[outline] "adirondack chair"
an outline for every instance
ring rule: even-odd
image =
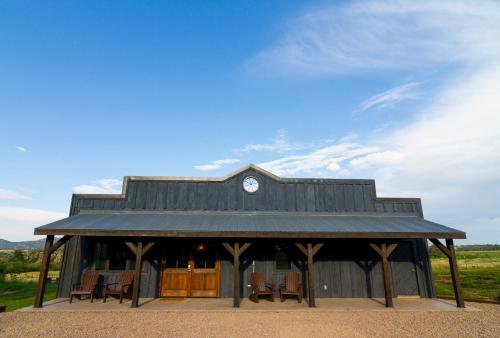
[[[274,301],[275,293],[275,285],[271,283],[266,283],[264,280],[264,275],[260,272],[252,272],[250,275],[250,282],[252,289],[249,299],[257,303],[259,302],[259,296],[271,296],[271,301],[275,302]]]
[[[70,303],[72,303],[73,296],[77,296],[80,300],[82,295],[86,295],[90,296],[91,302],[93,302],[94,295],[98,280],[100,274],[96,271],[86,271],[82,277],[82,282],[71,285],[70,296]]]
[[[121,274],[117,283],[106,283],[104,286],[104,298],[103,302],[106,302],[108,296],[117,296],[121,305],[123,297],[128,295],[128,292],[134,278],[134,273],[131,271],[123,271]],[[115,286],[111,288],[112,284]]]
[[[302,287],[300,281],[300,274],[297,272],[287,272],[284,279],[284,283],[280,289],[280,298],[281,302],[284,302],[286,296],[297,296],[299,304],[302,302]]]

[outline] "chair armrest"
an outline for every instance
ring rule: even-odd
[[[129,283],[127,284],[123,284],[121,288],[122,292],[125,288],[131,287],[129,286],[133,284]]]
[[[275,289],[276,285],[273,283],[265,283],[265,286],[273,290]]]

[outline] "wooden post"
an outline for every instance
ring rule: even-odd
[[[456,260],[456,256],[453,241],[453,239],[446,239],[446,246],[441,243],[438,239],[428,239],[448,257],[450,267],[450,271],[452,279],[457,307],[464,308],[465,306],[463,297],[462,292],[460,279],[458,271],[458,268]]]
[[[307,256],[308,278],[308,303],[309,307],[316,307],[315,302],[315,280],[314,276],[313,255],[313,250],[312,243],[307,243]]]
[[[222,244],[226,249],[233,257],[233,307],[237,308],[240,307],[240,262],[239,258],[241,254],[248,249],[251,244],[250,242],[244,243],[241,247],[237,241],[232,247],[229,243],[224,242]]]
[[[44,247],[43,257],[41,262],[39,278],[36,292],[35,297],[34,308],[42,308],[44,294],[50,261],[51,252],[51,248],[53,244],[54,239],[54,235],[47,235]]]
[[[240,251],[239,244],[240,243],[236,242],[233,249],[234,253],[233,257],[234,261],[233,268],[233,307],[237,308],[240,307],[240,268],[239,263],[240,263],[239,259]]]
[[[138,306],[139,299],[140,285],[141,280],[142,254],[142,241],[139,241],[135,249],[136,253],[135,272],[134,276],[133,289],[132,303],[131,306],[133,308],[137,308]]]
[[[381,243],[382,259],[383,274],[384,286],[386,306],[387,307],[393,307],[393,303],[392,294],[393,294],[392,287],[392,281],[390,269],[387,252],[387,247],[386,243]]]
[[[324,243],[318,243],[313,246],[312,243],[307,243],[307,248],[301,243],[295,243],[295,246],[307,257],[308,279],[308,303],[309,307],[316,307],[315,302],[315,284],[313,258],[315,254],[320,250]]]
[[[396,248],[398,244],[394,243],[387,245],[387,243],[382,243],[380,247],[374,243],[369,243],[369,246],[381,257],[382,263],[382,269],[384,286],[385,300],[385,307],[393,307],[393,298],[392,300],[393,291],[391,271],[389,261],[389,257]]]
[[[462,291],[460,277],[458,272],[458,268],[457,264],[455,251],[454,246],[453,239],[446,239],[446,246],[450,254],[448,258],[449,259],[450,271],[454,288],[455,297],[456,301],[457,307],[461,308],[465,307]]]

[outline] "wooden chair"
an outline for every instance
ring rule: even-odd
[[[266,283],[264,280],[264,275],[260,272],[252,272],[250,275],[250,283],[252,288],[252,292],[249,297],[249,299],[257,303],[259,302],[259,296],[271,296],[271,301],[275,302],[274,301],[275,293],[275,285],[271,283]]]
[[[121,304],[124,296],[128,295],[128,292],[134,278],[134,273],[131,271],[123,271],[121,274],[117,283],[106,283],[104,286],[104,298],[103,302],[106,302],[108,296],[117,296],[119,299],[120,304]],[[116,285],[114,288],[110,288],[111,285]]]
[[[82,277],[82,282],[71,285],[70,296],[70,304],[75,294],[80,300],[82,295],[86,295],[90,296],[91,302],[93,302],[94,295],[98,280],[99,276],[99,272],[95,271],[86,271]]]
[[[287,272],[285,276],[284,283],[280,289],[280,298],[281,302],[285,302],[285,296],[297,296],[299,304],[302,302],[302,287],[300,281],[300,274],[297,272]]]

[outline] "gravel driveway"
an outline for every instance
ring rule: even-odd
[[[16,312],[0,314],[0,337],[30,337],[39,336],[62,337],[148,337],[152,336],[193,337],[314,337],[322,336],[366,337],[371,336],[398,337],[414,336],[425,337],[500,337],[500,305],[467,303],[481,311],[470,312],[462,311],[449,312],[443,311],[323,311],[257,311],[233,310],[210,312],[127,311],[117,312]]]

